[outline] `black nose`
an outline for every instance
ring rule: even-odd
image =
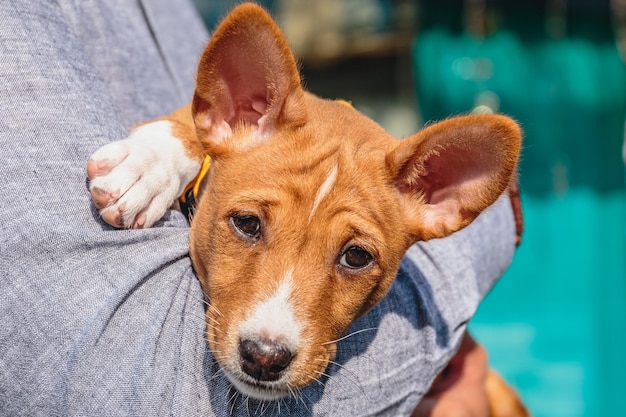
[[[290,350],[277,342],[265,339],[253,340],[240,340],[239,347],[241,367],[244,372],[256,380],[261,381],[275,381],[280,377],[280,373],[290,365],[294,355]]]

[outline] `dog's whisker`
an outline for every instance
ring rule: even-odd
[[[305,400],[305,398],[306,394],[303,391],[299,391],[299,394],[300,400],[307,411],[308,412],[312,411],[311,410],[309,405],[311,402],[310,398],[307,396]],[[308,400],[308,404],[307,402]]]
[[[226,353],[222,351],[223,345],[218,344],[220,343],[215,342],[215,344],[209,344],[209,350],[213,355],[216,359],[222,359],[226,357]]]
[[[281,405],[282,399],[277,401],[271,402],[266,402],[266,405],[265,412],[269,413],[270,412],[270,408],[272,408],[272,411],[276,411],[277,414],[280,414]]]
[[[207,326],[214,329],[219,330],[221,329],[222,324],[220,321],[213,319],[211,320],[203,320],[205,321]]]
[[[314,379],[315,383],[316,383],[322,387],[326,386],[325,385],[319,378],[320,377],[318,377]],[[318,371],[316,371],[316,373],[321,373]],[[320,376],[324,376],[326,375],[322,375]]]
[[[260,412],[261,416],[264,415],[270,411],[270,406],[271,408],[272,403],[267,401],[261,401],[260,404]]]
[[[207,323],[207,329],[205,332],[206,335],[209,336],[211,332],[216,332],[214,333],[219,334],[224,335],[225,333],[223,329],[217,326],[208,325]]]
[[[250,416],[251,416],[250,409],[250,398],[249,396],[245,396],[245,398],[243,401],[246,411],[247,415]]]
[[[223,333],[221,329],[212,327],[211,326],[207,326],[207,329],[204,333],[207,338],[207,340],[212,340],[210,337],[212,333]],[[216,341],[212,341],[212,344],[218,344],[220,343]]]
[[[207,314],[205,322],[207,329],[208,329],[206,333],[208,336],[209,332],[208,330],[209,330],[220,334],[225,334],[224,330],[222,327],[222,322],[213,317]]]
[[[221,346],[222,344],[223,343],[213,340],[210,342],[211,346]],[[209,334],[208,331],[207,333],[206,331],[205,334],[208,338]]]
[[[341,369],[341,368],[345,368],[346,367],[342,364],[338,362],[330,360],[326,361],[330,364],[331,364]]]
[[[326,369],[331,364],[341,368],[344,366],[339,363],[323,358],[314,358],[312,359],[316,362],[322,362],[325,366]]]
[[[208,327],[209,326],[212,328],[218,329],[221,328],[222,323],[216,320],[213,320],[209,321],[205,320]]]
[[[209,320],[219,324],[220,322],[219,320],[211,315],[209,311],[209,314],[206,315],[206,318]]]
[[[337,367],[341,372],[336,374],[334,377],[324,372],[316,371],[319,374],[327,377],[331,380],[336,380],[340,377],[344,377],[349,381],[355,386],[358,387],[362,394],[365,395],[365,392],[360,382],[359,381],[358,374],[350,370],[339,362],[328,360],[327,362],[332,365]]]
[[[323,377],[327,378],[329,380],[333,380],[334,378],[330,375],[324,372],[318,370],[314,370],[313,373],[317,375],[314,379],[314,380],[319,386],[324,387],[325,387],[325,383],[320,379]]]
[[[339,342],[347,339],[351,337],[364,332],[369,331],[377,330],[377,327],[373,327],[371,328],[367,328],[358,330],[351,333],[340,338],[322,343],[322,345],[327,345]]]
[[[222,343],[215,340],[216,339],[211,337],[211,335],[215,333],[221,333],[221,329],[212,329],[208,328],[210,329],[205,330],[204,334],[207,341],[208,343],[209,341],[210,346],[218,346]]]
[[[326,377],[330,379],[334,378],[333,377],[327,373],[318,370],[314,370],[313,372],[321,376]],[[319,382],[321,383],[322,382],[318,380],[318,382]]]
[[[223,313],[213,304],[209,304],[209,308],[217,313],[219,316],[224,317]]]
[[[319,379],[323,377],[330,381],[333,381],[338,379],[328,373],[321,371],[317,370],[312,371],[318,375],[315,380],[320,386],[324,387],[325,383]]]
[[[207,301],[205,297],[193,297],[195,300],[204,305],[208,307],[210,304],[208,300]],[[186,292],[189,294],[189,291]]]
[[[262,416],[264,412],[263,411],[263,401],[259,401],[257,405],[254,414],[256,415],[260,415]]]
[[[209,380],[209,382],[213,382],[213,381],[222,377],[225,377],[225,373],[223,369],[220,367],[218,367],[218,371],[213,375],[211,377]]]
[[[234,414],[234,410],[237,398],[242,394],[237,390],[231,387],[232,392],[233,392],[228,401],[231,405],[230,409],[230,413],[231,415]]]
[[[220,352],[219,354],[214,354],[215,358],[219,361],[217,362],[226,362],[228,359],[227,355]]]
[[[225,358],[227,356],[225,355],[224,355],[222,351],[218,350],[211,349],[211,352],[216,360],[220,360]]]
[[[219,324],[204,323],[208,329],[216,330],[214,331],[222,333],[223,331],[223,330]]]

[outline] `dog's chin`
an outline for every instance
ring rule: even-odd
[[[226,376],[234,387],[243,394],[258,400],[269,401],[275,400],[293,395],[295,390],[290,388],[287,384],[279,382],[270,382],[254,381],[250,379],[244,380],[232,375],[228,372],[225,372]]]

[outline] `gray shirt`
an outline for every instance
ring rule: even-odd
[[[466,229],[447,239],[415,245],[408,251],[392,290],[380,305],[352,326],[351,335],[339,344],[339,356],[323,378],[292,398],[270,403],[260,403],[237,394],[228,384],[207,347],[204,320],[204,298],[188,258],[188,227],[180,212],[169,212],[155,229],[115,231],[100,220],[87,191],[85,167],[89,155],[102,144],[124,138],[130,125],[167,113],[191,99],[196,62],[207,35],[192,6],[184,0],[115,0],[47,1],[17,0],[0,2],[0,240],[0,415],[25,416],[135,416],[311,415],[408,415],[453,353],[478,303],[508,265],[514,250],[514,224],[508,200],[503,199]]]

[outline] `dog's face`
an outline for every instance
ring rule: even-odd
[[[213,160],[205,191],[193,219],[191,231],[191,257],[210,304],[207,310],[208,339],[211,349],[235,387],[256,398],[269,399],[285,396],[320,377],[335,353],[337,341],[353,321],[377,303],[389,289],[406,248],[417,240],[445,236],[469,223],[504,191],[515,169],[520,143],[519,128],[509,119],[498,116],[469,116],[439,123],[400,143],[344,102],[322,100],[302,90],[295,62],[276,25],[259,7],[248,5],[238,7],[216,31],[201,60],[193,108],[198,138]]]
[[[280,132],[253,148],[231,152],[228,156],[214,160],[207,189],[198,208],[192,227],[192,253],[195,265],[211,304],[208,311],[209,340],[225,370],[251,392],[257,386],[260,396],[285,395],[289,388],[299,388],[319,377],[334,355],[335,343],[353,320],[380,300],[392,282],[410,239],[392,225],[403,225],[403,216],[392,180],[384,164],[386,154],[396,142],[371,121],[345,105],[307,97],[308,109],[315,109],[309,122],[294,131]],[[240,344],[248,340],[286,350],[293,356],[285,370],[248,366]],[[251,134],[250,129],[241,129],[236,134],[244,138]],[[260,379],[271,391],[263,390],[255,379]],[[329,117],[342,123],[328,124]]]

